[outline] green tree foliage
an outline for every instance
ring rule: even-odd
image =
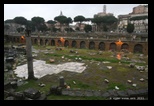
[[[73,32],[75,31],[71,28],[65,28],[65,31],[69,32]]]
[[[87,20],[85,18],[85,17],[81,15],[77,15],[79,16],[74,17],[74,22],[79,22],[79,29],[80,27],[82,22]]]
[[[127,31],[128,33],[132,33],[134,30],[134,24],[128,23],[127,27]]]
[[[69,24],[73,22],[73,21],[69,16],[65,21],[65,22],[69,27]]]
[[[35,28],[39,31],[43,31],[42,32],[47,30],[47,28],[45,24],[43,23],[45,22],[44,18],[40,17],[33,17],[31,20],[33,24],[34,26],[35,24]]]
[[[61,24],[67,23],[66,22],[67,17],[65,16],[58,16],[53,19]]]
[[[56,23],[56,22],[52,20],[48,20],[47,23],[53,25]]]
[[[31,32],[34,32],[35,30],[35,25],[32,21],[28,20],[27,22],[27,26],[31,29]]]
[[[96,23],[98,27],[98,31],[102,31],[102,29],[111,29],[111,25],[117,22],[118,20],[116,17],[112,16],[104,16],[102,17],[94,17],[92,20],[93,23]],[[103,28],[104,25],[105,25],[107,26],[104,26],[108,28]]]
[[[34,17],[31,19],[32,23],[33,21],[35,25],[39,25],[44,23],[45,22],[44,18],[40,17]]]
[[[43,32],[46,31],[47,31],[47,26],[43,23],[44,24],[40,24],[38,27],[38,30]]]
[[[86,21],[85,17],[80,15],[79,15],[74,18],[74,22],[78,22],[83,23],[81,22]]]
[[[53,19],[56,21],[60,23],[60,30],[65,22],[66,24],[67,17],[65,16],[57,16]],[[61,30],[62,32],[64,31],[62,30]]]
[[[90,25],[85,25],[85,26],[84,28],[85,32],[89,33],[87,32],[92,31],[92,26]]]
[[[27,25],[27,19],[23,17],[16,17],[13,19],[16,24],[25,25]]]
[[[14,20],[12,19],[8,19],[3,22],[5,23],[14,23]]]

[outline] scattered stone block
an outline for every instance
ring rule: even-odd
[[[108,83],[109,83],[109,80],[108,79],[104,79],[105,82]]]
[[[40,97],[40,95],[41,95],[39,91],[33,88],[29,88],[25,90],[24,93],[25,96],[32,99],[36,99]]]
[[[136,87],[138,85],[136,84],[132,84],[133,87]]]
[[[53,59],[49,59],[50,63],[54,63],[56,61]]]
[[[132,81],[131,80],[127,80],[128,83],[132,83]]]
[[[93,92],[91,91],[86,90],[84,93],[84,95],[89,97],[92,96],[93,96]]]
[[[139,80],[142,82],[145,80],[142,78]]]
[[[137,94],[136,91],[130,90],[128,90],[126,91],[129,97],[133,97],[138,95]]]
[[[45,94],[41,94],[41,96],[37,99],[35,100],[47,100],[47,95]]]
[[[50,89],[50,93],[52,94],[56,94],[58,86],[53,85]]]
[[[128,96],[126,91],[117,91],[118,96],[123,97],[127,97]]]
[[[16,100],[15,97],[11,96],[10,96],[5,99],[6,100]]]
[[[110,97],[117,97],[118,95],[116,91],[114,90],[108,90],[110,91],[106,91],[110,94]]]

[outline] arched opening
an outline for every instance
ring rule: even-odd
[[[17,42],[19,43],[19,38],[17,38]]]
[[[43,45],[43,41],[44,40],[40,39],[40,45]]]
[[[136,44],[134,47],[134,53],[143,53],[143,46],[140,44]]]
[[[95,49],[95,44],[92,40],[89,44],[89,49]]]
[[[72,47],[75,48],[77,47],[77,42],[76,41],[72,41]]]
[[[48,39],[45,40],[45,45],[48,45]]]
[[[51,40],[51,46],[55,46],[55,40]]]
[[[115,43],[111,43],[109,49],[110,50],[114,50],[115,52],[117,48]]]
[[[62,46],[62,44],[61,40],[58,40],[58,46]]]
[[[127,49],[128,50],[129,49],[129,45],[125,43],[121,45],[121,49]]]
[[[13,41],[14,43],[16,40],[14,36]]]
[[[86,48],[85,41],[81,41],[80,43],[80,47],[81,49]]]
[[[37,39],[34,39],[34,44],[37,44]]]
[[[104,42],[100,42],[99,44],[99,48],[97,49],[101,50],[105,50],[105,43]]]
[[[70,46],[69,45],[69,44],[68,40],[65,40],[64,45],[66,47]]]

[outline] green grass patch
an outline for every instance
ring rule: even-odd
[[[69,80],[65,82],[68,84],[66,85],[68,85],[72,88],[78,88],[85,89],[89,89],[91,87],[89,85],[82,82],[78,80]],[[73,81],[75,81],[76,84],[73,83]]]
[[[85,56],[75,56],[71,55],[57,54],[45,54],[48,56],[54,56],[58,57],[65,56],[67,58],[71,59],[80,58],[84,60],[90,60],[103,62],[101,61],[108,61],[113,63],[117,63],[120,61],[116,59],[111,59],[101,58],[97,58]]]
[[[124,84],[111,82],[111,83],[108,84],[107,90],[111,90],[115,89],[115,85],[116,86],[120,89],[118,90],[126,90],[127,88],[126,84],[125,86]]]
[[[51,84],[45,83],[45,86],[43,87],[41,87],[37,84],[41,83],[35,80],[27,80],[28,83],[26,83],[20,86],[15,90],[18,91],[23,91],[29,88],[33,88],[45,93],[48,93],[49,89],[50,91]]]

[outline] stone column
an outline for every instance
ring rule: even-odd
[[[63,87],[64,87],[64,77],[62,76],[61,75],[59,79],[60,81],[60,85],[58,86]]]
[[[30,30],[27,29],[26,32],[26,50],[27,58],[28,72],[28,79],[34,79],[33,65],[32,52],[31,38],[30,35]]]

